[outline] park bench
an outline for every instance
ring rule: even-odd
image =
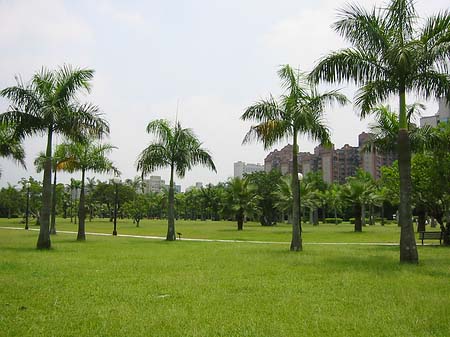
[[[423,241],[422,242],[422,245],[424,245],[424,240],[439,240],[440,244],[442,244],[443,237],[443,233],[442,231],[440,232],[419,232],[419,240]]]

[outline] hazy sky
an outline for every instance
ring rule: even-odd
[[[38,1],[0,0],[0,39],[1,43],[0,74],[0,89],[15,84],[14,76],[19,75],[26,81],[43,66],[52,69],[65,64],[96,69],[92,93],[82,98],[99,106],[110,124],[112,135],[106,140],[119,148],[110,156],[121,171],[123,179],[137,176],[135,165],[136,157],[153,138],[144,131],[148,121],[159,118],[175,120],[178,101],[178,118],[184,127],[191,127],[212,155],[217,167],[217,174],[200,167],[193,169],[183,180],[177,179],[183,190],[197,181],[217,183],[233,175],[233,161],[262,163],[267,153],[261,144],[241,145],[242,139],[251,124],[242,122],[239,118],[246,107],[271,93],[277,96],[281,91],[276,72],[280,65],[288,63],[305,71],[311,70],[317,59],[331,51],[345,46],[342,40],[330,27],[336,18],[336,9],[340,8],[348,1],[334,0],[236,0],[136,1],[44,0]],[[326,116],[336,148],[345,144],[356,145],[358,133],[367,130],[368,120],[360,121],[353,106],[342,108],[328,109]],[[5,159],[0,159],[2,171],[0,186],[5,186],[7,182],[14,184],[22,177],[33,176],[42,181],[41,174],[36,173],[32,163],[38,152],[44,149],[45,143],[42,137],[36,136],[25,141],[28,171]],[[416,0],[416,7],[422,18],[450,6],[447,0]],[[300,151],[312,151],[316,144],[303,139],[300,144]],[[368,8],[375,4],[382,5],[383,1],[359,0],[358,3]],[[435,102],[427,102],[428,114],[433,114],[438,110]],[[353,89],[342,84],[345,93],[353,98]],[[154,172],[168,181],[168,170]],[[112,177],[90,173],[88,177],[94,177],[104,180]],[[5,111],[8,102],[0,98],[0,111]],[[62,174],[61,181],[67,182],[71,176]],[[73,174],[73,178],[80,179],[80,174]]]

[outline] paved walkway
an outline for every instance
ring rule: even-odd
[[[257,241],[248,240],[237,240],[215,239],[187,238],[182,238],[178,240],[184,241],[205,242],[213,242],[236,243],[265,244],[277,244],[288,245],[291,243],[289,242]],[[303,242],[303,244],[310,245],[351,245],[374,246],[399,246],[399,243],[375,242],[358,243],[352,242]],[[140,235],[118,234],[117,237],[122,237],[144,239],[163,240],[167,239],[165,237],[157,236]],[[86,232],[86,235],[101,236],[113,236],[109,233],[104,233]],[[0,229],[13,230],[24,230],[23,228],[15,227],[0,227]],[[58,230],[57,233],[68,234],[77,234],[77,232],[71,231],[66,231]],[[34,231],[39,231],[39,229],[33,228],[28,229]]]

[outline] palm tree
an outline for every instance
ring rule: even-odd
[[[288,222],[292,224],[293,205],[293,201],[292,190],[291,179],[284,175],[281,179],[277,189],[275,192],[277,198],[277,202],[275,203],[275,207],[279,209],[282,213],[282,219],[284,223],[286,212],[288,215]]]
[[[262,141],[266,149],[285,138],[293,140],[293,146],[292,161],[293,165],[291,185],[293,194],[293,230],[290,251],[302,251],[302,242],[299,205],[300,204],[298,170],[298,138],[299,134],[307,135],[313,140],[319,141],[324,144],[330,143],[329,131],[323,120],[323,112],[327,104],[336,101],[341,104],[345,104],[348,99],[337,91],[330,91],[319,95],[316,87],[307,83],[305,75],[286,64],[279,69],[278,74],[282,81],[282,85],[286,90],[286,94],[281,96],[280,100],[276,101],[272,96],[266,100],[262,100],[247,108],[240,119],[254,121],[259,123],[251,127],[244,139],[243,144],[255,139]]]
[[[324,192],[324,199],[326,200],[326,204],[333,209],[335,221],[335,225],[338,225],[337,211],[341,209],[342,205],[342,189],[341,185],[335,183],[330,185],[328,189]]]
[[[44,166],[42,204],[42,209],[40,215],[40,230],[37,245],[37,249],[49,249],[51,245],[49,230],[49,223],[52,203],[51,174],[52,139],[54,134],[59,134],[77,141],[87,134],[99,136],[109,132],[108,124],[100,115],[96,106],[89,104],[81,104],[76,100],[76,96],[80,90],[90,91],[90,82],[93,78],[94,70],[74,68],[70,66],[64,66],[55,71],[51,71],[44,68],[34,75],[30,83],[25,86],[19,79],[16,86],[9,87],[0,91],[0,95],[10,100],[11,104],[7,112],[0,114],[0,123],[15,124],[16,134],[23,137],[37,134],[46,133],[47,137],[46,156],[46,162]]]
[[[401,224],[400,262],[418,263],[418,255],[412,222],[411,191],[411,156],[406,107],[406,92],[413,91],[426,98],[435,97],[444,97],[450,101],[450,83],[448,59],[450,54],[450,46],[448,42],[448,34],[450,27],[450,12],[445,10],[427,19],[422,27],[416,27],[419,21],[414,6],[414,0],[390,0],[388,6],[367,11],[356,5],[350,5],[340,11],[340,18],[334,25],[334,29],[354,46],[334,52],[320,60],[310,77],[315,81],[324,80],[330,82],[352,81],[360,87],[356,95],[356,103],[361,112],[361,117],[365,117],[377,103],[384,101],[391,95],[399,95],[399,108],[398,157],[400,176],[400,201],[399,216]]]
[[[356,176],[348,177],[347,182],[344,186],[342,192],[345,199],[353,206],[355,222],[354,232],[361,232],[363,224],[365,224],[365,206],[368,202],[369,196],[375,190],[370,174],[360,169],[357,172]]]
[[[369,125],[371,135],[363,147],[363,151],[370,151],[375,150],[384,153],[397,153],[398,145],[398,133],[400,129],[399,125],[399,121],[396,113],[391,111],[390,107],[382,105],[372,108],[371,113],[375,118],[374,122]],[[426,107],[420,103],[415,103],[407,106],[407,113],[408,131],[410,142],[410,147],[412,152],[420,152],[424,150],[433,137],[432,127],[427,125],[419,128],[412,121],[415,115],[419,115]]]
[[[25,154],[24,150],[21,144],[21,140],[15,133],[15,129],[13,124],[0,123],[0,157],[9,157],[16,161],[20,164],[26,169],[25,161],[24,163]],[[1,170],[0,173],[1,176]]]
[[[243,225],[245,220],[248,215],[255,213],[258,209],[258,197],[255,192],[255,188],[250,184],[250,180],[246,178],[242,179],[238,177],[233,177],[235,178],[230,179],[227,185],[228,196],[226,200],[230,207],[234,211],[237,224],[237,230],[243,230]]]
[[[107,173],[113,171],[116,175],[120,175],[119,171],[114,166],[111,160],[106,157],[115,147],[109,144],[98,144],[90,139],[89,141],[70,143],[64,143],[59,145],[62,157],[66,158],[63,169],[69,172],[81,171],[81,180],[79,204],[78,215],[78,231],[77,240],[82,241],[86,240],[85,231],[85,220],[86,216],[85,199],[85,176],[87,171],[91,171],[99,173]]]
[[[208,151],[202,148],[202,144],[195,135],[191,129],[182,128],[180,123],[178,122],[172,127],[168,121],[164,120],[154,120],[147,125],[147,132],[156,135],[157,139],[141,152],[137,160],[137,170],[142,172],[142,178],[157,169],[166,167],[170,167],[169,199],[168,208],[168,230],[166,238],[169,242],[176,240],[174,212],[174,172],[181,178],[185,177],[186,171],[199,164],[216,171],[216,168]]]

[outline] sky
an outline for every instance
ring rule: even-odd
[[[346,47],[345,41],[330,28],[337,16],[337,10],[345,6],[346,0],[230,0],[126,1],[0,0],[0,38],[2,49],[0,60],[0,88],[16,85],[15,76],[19,76],[26,82],[43,67],[54,69],[66,64],[95,70],[91,93],[81,95],[80,100],[98,105],[110,125],[111,133],[105,141],[117,147],[110,156],[124,179],[140,175],[135,166],[137,156],[153,139],[145,130],[147,124],[154,119],[179,120],[184,127],[192,128],[204,146],[210,151],[217,168],[217,174],[199,166],[187,173],[184,179],[175,179],[184,189],[199,182],[216,184],[233,176],[233,162],[263,163],[270,150],[283,147],[287,140],[266,151],[260,143],[242,145],[242,140],[252,123],[239,120],[245,108],[273,93],[274,97],[282,93],[276,72],[282,64],[289,64],[306,72],[310,71],[318,60],[331,51]],[[367,130],[370,119],[360,120],[354,106],[328,108],[325,117],[336,149],[348,144],[356,146],[358,133]],[[46,148],[44,137],[36,136],[25,140],[27,171],[5,157],[0,159],[1,176],[0,186],[14,185],[23,177],[32,177],[42,181],[42,175],[35,172],[33,162],[38,153]],[[416,0],[416,8],[422,18],[449,7],[448,0]],[[352,100],[355,88],[345,83],[333,86],[320,86],[321,90],[339,88]],[[317,144],[302,137],[299,151],[312,151]],[[383,5],[384,1],[360,0],[356,3],[366,8]],[[80,179],[81,173],[61,174],[59,180],[67,183],[71,178]],[[438,110],[435,101],[428,101],[426,115],[432,115]],[[113,176],[89,173],[88,177],[106,180]],[[9,102],[0,97],[0,112],[6,111]],[[168,182],[169,170],[154,171]],[[56,144],[64,140],[56,136]]]

